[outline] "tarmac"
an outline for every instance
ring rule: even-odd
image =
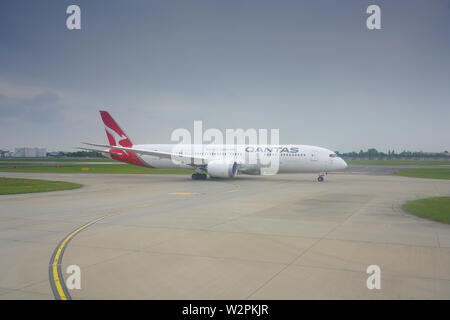
[[[305,174],[266,176],[240,176],[232,180],[192,181],[188,175],[54,174],[0,173],[3,177],[20,177],[78,182],[84,185],[81,189],[43,193],[0,196],[0,299],[55,299],[61,293],[52,275],[53,264],[60,265],[63,286],[69,275],[66,271],[69,265],[78,265],[81,271],[81,289],[68,290],[72,299],[450,299],[450,225],[430,221],[405,213],[401,207],[405,201],[432,196],[449,196],[450,182],[446,180],[420,179],[377,173],[378,167],[369,168],[328,175],[322,183],[316,181],[317,175]],[[367,267],[376,264],[381,270],[380,289],[368,289],[366,283],[369,276]],[[64,249],[58,261],[54,260],[58,248]],[[72,234],[67,243],[61,242]]]

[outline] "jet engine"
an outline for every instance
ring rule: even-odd
[[[233,161],[218,160],[214,160],[210,162],[209,162],[207,166],[207,171],[210,176],[216,178],[232,178],[236,176],[238,170],[238,166],[237,162]]]

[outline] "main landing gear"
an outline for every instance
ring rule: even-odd
[[[324,175],[327,175],[327,172],[323,172],[319,173],[318,179],[317,177],[318,182],[323,182],[324,180]]]
[[[205,174],[199,173],[196,173],[192,174],[192,180],[205,180],[207,179],[207,175]]]

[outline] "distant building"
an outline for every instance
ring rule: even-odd
[[[46,148],[30,148],[24,147],[26,148],[15,148],[15,150],[12,156],[18,158],[22,158],[41,157],[46,157]]]
[[[11,154],[12,153],[6,150],[0,150],[0,158],[4,158]]]

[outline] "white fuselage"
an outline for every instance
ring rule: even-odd
[[[236,161],[239,165],[239,172],[250,174],[265,174],[259,169],[270,163],[275,164],[278,173],[315,173],[337,171],[347,168],[347,165],[343,159],[337,156],[333,151],[320,147],[305,145],[195,145],[163,144],[149,144],[145,145],[134,145],[135,148],[177,154],[184,156],[191,156],[195,158],[203,158],[205,164],[217,160],[224,160],[228,162]],[[180,168],[192,169],[191,165],[184,163],[180,163],[174,159],[161,158],[156,156],[148,155],[139,155],[139,158],[149,167],[165,169]]]

